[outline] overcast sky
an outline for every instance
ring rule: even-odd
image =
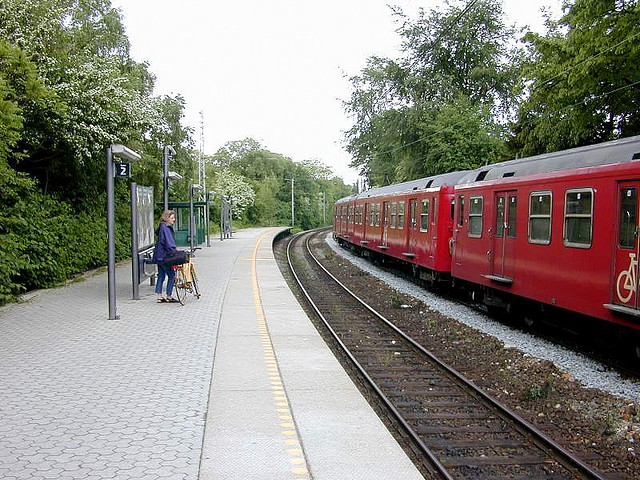
[[[443,4],[438,0],[184,0],[112,0],[112,4],[121,10],[132,47],[131,55],[138,62],[147,61],[156,77],[156,95],[179,94],[187,100],[185,124],[194,127],[197,149],[200,145],[200,111],[203,115],[205,154],[212,154],[226,142],[251,137],[261,142],[267,149],[299,161],[313,158],[323,162],[348,183],[354,183],[358,172],[348,168],[350,157],[341,147],[343,134],[351,125],[342,108],[341,101],[349,98],[350,84],[346,77],[358,74],[371,54],[398,57],[399,37],[388,4],[399,5],[409,14],[421,7],[427,9]],[[542,32],[541,6],[549,6],[557,13],[562,0],[504,0],[505,11],[512,23]]]

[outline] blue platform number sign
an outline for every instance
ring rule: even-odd
[[[115,176],[121,178],[130,178],[131,174],[131,164],[129,163],[116,163],[115,166]]]

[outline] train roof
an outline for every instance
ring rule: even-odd
[[[622,163],[640,159],[640,135],[627,138],[586,146],[550,153],[492,164],[469,171],[460,180],[457,184],[467,184],[485,180],[494,180],[509,177],[518,177],[541,173],[552,172],[617,163]]]
[[[335,203],[339,203],[384,195],[408,193],[414,191],[424,190],[430,188],[434,188],[447,185],[454,185],[469,172],[462,171],[460,172],[453,172],[442,174],[390,185],[386,186],[373,188],[357,194],[342,198]]]
[[[490,164],[473,170],[454,172],[438,175],[372,189],[340,199],[336,203],[384,195],[404,193],[447,185],[463,185],[485,180],[493,180],[510,177],[519,177],[541,173],[552,172],[640,160],[640,135],[627,138],[555,152]]]

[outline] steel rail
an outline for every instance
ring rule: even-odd
[[[302,232],[291,238],[287,244],[286,252],[287,260],[290,270],[295,279],[298,286],[306,297],[308,302],[345,354],[356,368],[360,374],[367,382],[402,426],[411,438],[424,454],[431,463],[433,468],[446,480],[455,480],[444,467],[425,443],[421,439],[419,435],[407,422],[389,399],[353,355],[348,348],[342,341],[321,312],[303,285],[292,264],[290,252],[290,247],[294,240],[300,238],[309,232]],[[306,246],[308,247],[308,238]],[[317,261],[313,255],[314,261]]]
[[[474,393],[478,395],[501,413],[508,419],[516,423],[524,433],[531,434],[537,440],[538,446],[544,450],[550,450],[564,460],[566,468],[579,470],[583,474],[595,480],[607,480],[578,458],[573,455],[548,436],[519,416],[490,395],[485,392],[450,366],[444,363],[416,341],[401,330],[360,298],[326,269],[312,252],[307,237],[306,246],[309,254],[320,268],[340,287],[375,316],[435,363],[454,377]],[[351,360],[352,355],[346,350],[346,346],[339,340],[331,327],[327,325]],[[309,300],[326,326],[327,320],[322,316],[313,302]],[[294,272],[296,280],[308,299],[310,298]],[[287,250],[287,256],[289,261],[289,244]],[[291,269],[293,274],[293,266],[289,263]],[[358,364],[359,369],[363,368]],[[375,390],[379,391],[376,385]]]

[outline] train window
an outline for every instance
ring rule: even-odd
[[[404,227],[405,207],[405,203],[406,202],[402,201],[398,203],[398,209],[397,228],[399,229],[403,229]]]
[[[508,197],[508,224],[509,228],[507,234],[508,238],[516,238],[517,217],[516,212],[517,214],[517,197],[514,195]]]
[[[504,233],[505,224],[504,220],[505,216],[504,217],[505,209],[505,197],[500,195],[497,199],[496,208],[496,237],[502,237]]]
[[[420,223],[420,230],[424,232],[428,232],[429,218],[429,203],[430,203],[429,199],[422,199],[422,206],[420,218],[421,218]]]
[[[551,213],[552,197],[551,192],[531,192],[529,202],[529,243],[549,244],[551,236]]]
[[[564,231],[563,239],[566,246],[571,246],[583,248],[590,248],[592,240],[592,222],[593,200],[593,189],[581,189],[579,190],[570,190],[566,191],[565,204]]]
[[[630,187],[621,189],[619,243],[620,247],[627,248],[634,248],[635,244],[635,237],[637,221],[637,189],[634,187]]]
[[[451,220],[454,220],[455,210],[455,200],[453,199],[452,198],[451,203],[450,216]]]
[[[393,202],[392,204],[391,202],[390,217],[390,228],[396,228],[397,207],[397,203]]]
[[[469,221],[468,236],[477,238],[481,237],[482,232],[483,214],[483,197],[470,197],[469,214]]]
[[[410,211],[409,228],[413,230],[415,230],[417,223],[417,200],[413,199],[411,200],[410,201]]]
[[[437,219],[436,215],[437,209],[437,199],[435,198],[433,198],[431,208],[431,220],[433,224],[435,224]]]
[[[458,207],[458,226],[463,226],[464,220],[464,196],[460,196],[459,198]]]

